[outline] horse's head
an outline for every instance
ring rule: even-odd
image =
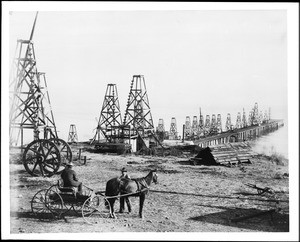
[[[157,172],[157,169],[153,170],[152,171],[153,176],[152,180],[156,185],[158,182],[158,176],[156,172]]]

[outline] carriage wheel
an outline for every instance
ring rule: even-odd
[[[96,196],[92,196],[87,199],[82,206],[82,215],[84,219],[87,223],[92,224],[97,223],[97,219],[102,218],[108,218],[110,213],[110,206],[106,198],[102,196],[98,195],[94,195]],[[105,204],[105,203],[107,202],[107,208]]]
[[[59,216],[68,212],[72,209],[73,205],[72,203],[66,202],[64,200],[62,195],[60,195],[60,190],[58,189],[58,185],[52,185],[48,190],[46,196],[47,197],[48,197],[50,202],[48,203],[49,207],[50,210],[55,214]]]
[[[47,176],[49,177],[56,173],[59,168],[61,162],[61,158],[59,150],[54,143],[48,140],[38,139],[30,143],[26,148],[23,154],[23,164],[27,172],[33,176]]]
[[[72,160],[72,151],[68,143],[63,140],[59,138],[51,138],[50,141],[51,141],[56,145],[60,152],[61,158],[61,164],[64,165],[71,162]]]
[[[31,201],[31,209],[32,213],[36,216],[41,220],[50,220],[54,219],[54,215],[50,212],[47,206],[45,197],[47,190],[48,189],[45,189],[38,191],[33,197]]]

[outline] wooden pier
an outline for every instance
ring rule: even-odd
[[[197,140],[194,140],[194,144],[199,146],[202,147],[207,147],[220,144],[239,142],[247,141],[252,140],[261,136],[272,132],[276,130],[284,125],[283,120],[276,120],[272,119],[274,120],[270,120],[266,123],[259,125],[252,126],[239,129],[232,130],[218,134],[201,138]]]

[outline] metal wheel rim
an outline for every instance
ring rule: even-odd
[[[110,213],[110,211],[111,209],[107,199],[105,197],[98,195],[94,195],[96,196],[92,196],[87,199],[82,206],[82,216],[87,223],[89,224],[93,224],[97,222],[96,219],[103,218],[108,218]],[[105,205],[105,201],[107,202],[108,206],[106,209]]]
[[[49,210],[46,204],[45,197],[45,195],[47,191],[47,189],[43,189],[39,191],[33,196],[33,197],[31,201],[31,209],[32,213],[36,216],[41,220],[50,220],[54,219],[54,217],[52,213]]]

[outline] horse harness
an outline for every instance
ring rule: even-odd
[[[148,190],[149,188],[149,187],[144,178],[138,178],[134,179],[131,179],[136,182],[138,190],[137,188],[137,192],[142,192],[144,190]]]

